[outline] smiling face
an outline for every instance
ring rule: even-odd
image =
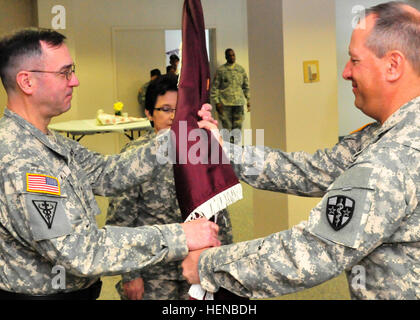
[[[53,73],[32,73],[36,84],[36,90],[34,91],[33,98],[42,116],[48,118],[60,115],[70,109],[73,90],[73,88],[79,86],[79,81],[73,72],[67,81],[65,74]],[[68,50],[67,46],[63,44],[58,47],[52,47],[41,41],[41,45],[43,52],[42,59],[43,71],[49,71],[60,72],[68,70],[73,65],[73,61]]]
[[[342,75],[344,79],[348,80],[352,82],[353,92],[355,96],[355,105],[365,114],[375,119],[380,121],[381,117],[381,108],[383,101],[383,97],[382,93],[384,88],[385,80],[385,75],[384,71],[386,66],[385,60],[379,58],[369,49],[365,46],[366,40],[374,25],[375,21],[375,17],[371,15],[366,18],[366,28],[357,28],[353,32],[349,48],[349,52],[350,58],[346,65]]]

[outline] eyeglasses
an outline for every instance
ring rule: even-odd
[[[71,78],[73,73],[75,73],[75,65],[73,64],[65,70],[63,71],[50,71],[32,70],[28,71],[30,72],[47,73],[51,73],[64,75],[67,80],[69,81]]]
[[[153,109],[155,110],[162,111],[166,113],[175,113],[176,111],[176,109],[173,109],[165,106],[163,107]]]

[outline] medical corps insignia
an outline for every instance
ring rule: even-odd
[[[41,216],[47,225],[48,229],[52,229],[51,228],[54,218],[57,206],[57,202],[53,201],[37,200],[32,200],[32,201],[36,208],[38,212]]]
[[[352,217],[354,210],[355,205],[355,201],[350,198],[340,195],[328,198],[327,207],[326,211],[327,219],[332,228],[337,231],[341,229],[348,224]]]

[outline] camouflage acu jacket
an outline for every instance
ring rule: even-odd
[[[226,106],[242,106],[250,101],[249,82],[246,73],[243,67],[237,64],[231,66],[226,63],[218,68],[214,77],[213,84],[212,82],[210,97],[213,104],[221,103]]]
[[[130,227],[134,227],[147,225],[179,223],[183,222],[181,213],[176,196],[175,185],[173,173],[173,166],[169,162],[160,167],[159,171],[154,177],[126,191],[118,197],[115,197],[110,200],[106,224]],[[182,275],[181,262],[171,262],[167,263],[162,263],[123,275],[123,283],[137,278],[175,280],[184,280]],[[218,213],[219,234],[222,244],[228,244],[232,243],[232,232],[229,214],[226,209]],[[131,142],[122,149],[122,152],[141,146],[148,148],[150,145],[150,141],[154,139],[156,135],[153,131]]]
[[[330,279],[346,270],[352,299],[420,299],[420,96],[399,109],[382,124],[372,124],[361,131],[347,137],[330,150],[321,150],[312,155],[301,152],[288,153],[267,148],[263,150],[247,148],[237,161],[242,163],[235,165],[236,172],[245,181],[257,188],[308,196],[323,196],[322,200],[311,212],[308,220],[297,225],[288,230],[273,234],[267,237],[220,248],[210,249],[201,255],[199,269],[202,286],[209,291],[216,291],[220,285],[241,295],[255,298],[282,295],[311,287]],[[255,172],[255,163],[259,163],[259,168]],[[256,161],[245,161],[252,158]]]
[[[121,274],[142,268],[160,261],[181,260],[188,252],[185,236],[179,224],[163,226],[147,226],[139,228],[107,227],[98,229],[94,216],[100,212],[93,194],[111,196],[149,179],[159,170],[155,159],[154,148],[138,148],[119,155],[105,156],[89,151],[76,142],[67,139],[57,134],[46,135],[7,108],[0,123],[0,289],[13,292],[40,295],[71,291],[87,287],[103,275]],[[65,272],[65,276],[58,285],[54,280],[57,275],[56,269]]]

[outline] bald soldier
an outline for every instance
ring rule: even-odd
[[[151,140],[150,145],[139,147],[118,155],[105,156],[89,151],[76,142],[65,138],[48,130],[48,125],[51,119],[69,110],[73,91],[79,84],[75,71],[74,63],[64,42],[64,36],[52,30],[36,29],[26,29],[0,40],[0,75],[8,97],[6,109],[0,125],[0,299],[23,299],[27,300],[46,299],[97,299],[100,291],[100,276],[125,273],[158,263],[181,260],[192,250],[221,244],[217,239],[218,225],[203,220],[187,224],[175,224],[134,228],[114,227],[108,226],[99,230],[94,216],[101,213],[93,195],[110,196],[149,180],[160,170],[156,157],[157,140]],[[61,281],[55,281],[58,273],[62,273]]]
[[[420,293],[420,29],[420,12],[404,3],[392,2],[373,7],[367,10],[365,18],[353,32],[349,48],[350,58],[343,72],[344,79],[351,81],[356,105],[362,112],[376,120],[376,122],[349,136],[330,150],[321,150],[312,155],[302,152],[288,153],[268,148],[259,153],[257,149],[245,148],[241,165],[234,165],[237,175],[244,181],[257,188],[304,196],[323,196],[322,200],[311,212],[308,220],[289,229],[263,238],[208,250],[190,253],[183,263],[184,275],[191,283],[200,283],[204,289],[214,292],[223,287],[243,296],[258,298],[282,295],[312,287],[339,275],[346,270],[352,299],[420,299]],[[247,176],[247,172],[256,165],[246,163],[246,157],[259,158],[263,165],[260,175]],[[358,272],[351,273],[354,266]],[[357,277],[364,276],[363,282]]]

